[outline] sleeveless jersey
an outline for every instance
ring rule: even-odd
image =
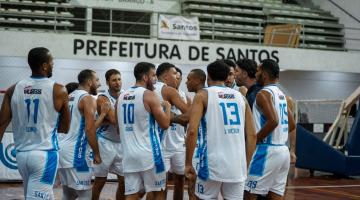
[[[163,161],[160,140],[155,128],[155,117],[145,109],[143,100],[144,93],[147,89],[140,87],[131,87],[120,95],[117,107],[117,112],[120,135],[123,147],[123,165],[124,173],[128,173],[144,171],[153,168],[155,165],[156,172],[161,172],[165,170],[164,162]]]
[[[239,92],[227,87],[219,86],[212,86],[204,89],[208,91],[208,103],[206,112],[204,117],[201,119],[198,137],[199,147],[194,155],[199,154],[199,162],[198,177],[203,180],[211,180],[223,182],[241,182],[245,180],[247,172],[246,165],[245,130],[245,102],[244,98]]]
[[[112,124],[107,124],[100,126],[97,131],[98,138],[99,137],[101,137],[111,141],[119,143],[120,141],[120,137],[117,133],[116,128],[116,126]],[[98,95],[100,96],[104,96],[108,98],[112,107],[115,108],[116,98],[112,97],[108,90],[104,93]]]
[[[263,86],[265,87],[261,90],[264,90],[271,94],[275,109],[277,115],[279,120],[278,126],[262,141],[264,144],[277,145],[283,145],[287,142],[288,136],[288,121],[287,104],[286,97],[283,93],[275,84],[270,84],[272,85]],[[253,116],[255,124],[256,130],[258,132],[259,132],[266,122],[266,118],[265,117],[258,107],[255,99],[255,102],[253,108]]]
[[[185,151],[185,127],[179,124],[173,123],[172,123],[167,131],[167,132],[164,137],[164,150],[167,151],[171,152],[178,151]],[[179,89],[179,94],[182,99],[186,104],[187,102],[186,93],[180,90]],[[182,114],[181,111],[174,106],[172,106],[171,109],[172,112],[178,115]]]
[[[89,147],[85,131],[85,117],[81,113],[78,106],[81,99],[90,94],[84,90],[76,90],[69,95],[69,104],[71,115],[71,121],[70,128],[67,134],[64,135],[59,142],[60,146],[60,164],[61,168],[77,168],[78,170],[82,169],[86,171],[88,170],[88,164],[91,164],[88,156],[89,152]]]
[[[58,112],[55,110],[53,98],[53,90],[55,82],[48,78],[28,78],[21,81],[16,84],[11,101],[12,119],[12,124],[15,146],[17,151],[44,150],[58,150],[57,133]]]

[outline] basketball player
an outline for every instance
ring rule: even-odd
[[[63,185],[63,200],[74,199],[87,200],[91,199],[91,180],[92,174],[90,164],[90,152],[88,146],[89,144],[93,152],[93,161],[95,165],[101,163],[101,160],[96,135],[95,119],[96,107],[96,101],[91,95],[97,95],[97,88],[100,87],[99,79],[94,71],[87,69],[80,71],[78,76],[79,88],[69,95],[69,104],[71,112],[71,123],[69,133],[59,141],[60,147],[60,166],[59,173],[62,185]]]
[[[189,92],[194,92],[196,93],[205,87],[206,75],[204,71],[200,69],[194,69],[192,70],[191,70],[187,77],[186,85]],[[195,179],[188,179],[188,190],[189,200],[195,200],[196,198],[195,194],[195,190],[196,176]],[[197,166],[199,155],[197,154],[198,142],[195,151],[195,153],[193,157],[193,166],[196,170],[197,169],[196,165]]]
[[[256,61],[249,59],[245,58],[237,61],[235,71],[235,76],[236,84],[239,86],[245,86],[247,89],[246,95],[245,95],[251,109],[252,111],[253,107],[253,103],[254,104],[257,93],[262,89],[262,86],[256,83],[256,79],[255,76],[257,69],[257,65]]]
[[[225,199],[243,199],[243,192],[244,184],[247,174],[247,166],[250,161],[255,148],[256,140],[255,130],[250,109],[245,99],[241,93],[230,88],[225,87],[224,83],[227,78],[229,71],[228,67],[223,61],[219,60],[212,63],[207,66],[208,76],[208,87],[198,92],[195,97],[191,108],[191,112],[187,138],[186,151],[186,167],[185,172],[187,178],[194,179],[196,175],[193,166],[192,160],[198,136],[199,138],[199,169],[197,170],[196,191],[196,196],[201,199],[217,199],[220,192]],[[201,130],[198,134],[199,129]]]
[[[235,73],[236,65],[232,60],[226,59],[225,58],[224,63],[228,65],[229,69],[230,70],[227,78],[225,82],[225,86],[233,89],[240,92],[245,96],[246,92],[247,92],[247,88],[243,87],[241,87],[237,86],[235,78]]]
[[[106,83],[108,86],[108,90],[104,93],[98,95],[97,102],[97,106],[99,115],[103,114],[100,108],[106,105],[110,104],[112,109],[106,113],[105,119],[107,122],[100,127],[97,132],[100,154],[105,156],[102,156],[102,164],[94,166],[94,171],[95,179],[92,191],[92,199],[95,200],[99,199],[100,193],[106,182],[107,178],[109,172],[116,174],[118,178],[118,186],[116,194],[116,200],[125,199],[124,192],[124,182],[122,162],[122,149],[120,141],[120,137],[116,130],[116,125],[115,112],[114,110],[116,101],[119,95],[120,95],[122,83],[121,79],[121,75],[119,71],[115,69],[110,69],[105,73]]]
[[[185,131],[178,132],[176,129],[176,124],[173,124],[169,130],[159,130],[160,135],[160,139],[162,142],[164,153],[165,164],[167,173],[170,170],[176,174],[174,177],[177,180],[173,181],[178,185],[174,186],[177,187],[174,193],[174,198],[177,197],[181,198],[183,195],[183,187],[184,163],[185,158],[184,155],[185,148],[184,145],[185,141],[184,140]],[[168,63],[162,63],[157,67],[156,73],[158,80],[155,86],[155,91],[160,98],[160,102],[164,100],[169,102],[172,106],[172,110],[175,112],[179,112],[184,113],[188,110],[189,105],[185,102],[187,100],[185,96],[182,97],[176,88],[178,88],[180,84],[178,84],[177,73],[176,67],[172,64]]]
[[[24,195],[25,199],[54,199],[53,186],[58,166],[58,152],[57,131],[67,133],[69,129],[70,121],[70,113],[68,105],[68,96],[65,87],[48,78],[52,77],[53,59],[48,49],[41,47],[30,49],[28,56],[28,62],[32,72],[32,76],[20,81],[8,89],[5,94],[0,113],[0,142],[7,127],[12,119],[12,123],[15,146],[17,151],[16,154],[18,169],[23,180],[24,188]]]
[[[164,191],[166,186],[166,177],[165,166],[163,160],[163,153],[160,142],[159,136],[155,127],[156,121],[161,129],[168,129],[170,122],[170,112],[171,106],[166,100],[161,103],[156,93],[152,91],[154,89],[153,85],[156,80],[155,66],[151,63],[141,62],[136,65],[134,69],[134,75],[136,79],[136,85],[121,93],[116,106],[116,116],[123,148],[123,166],[125,182],[125,194],[127,200],[138,199],[141,192],[145,190],[145,192],[153,192],[154,199],[165,199]]]
[[[249,175],[246,182],[245,191],[245,199],[256,199],[258,195],[267,196],[267,199],[283,199],[286,184],[287,176],[289,170],[290,158],[289,150],[286,144],[290,132],[294,133],[295,126],[293,117],[288,107],[286,98],[283,92],[279,89],[277,85],[279,78],[279,66],[274,60],[266,59],[259,66],[256,73],[256,82],[264,87],[257,95],[253,108],[254,118],[257,134],[257,147],[249,168]],[[293,146],[291,146],[291,152],[293,152]]]

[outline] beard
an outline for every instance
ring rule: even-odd
[[[90,87],[90,89],[89,93],[92,95],[97,95],[97,88],[93,87]]]
[[[51,78],[52,76],[52,72],[49,72],[48,76],[46,77]]]

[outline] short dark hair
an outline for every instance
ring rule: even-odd
[[[274,60],[270,59],[266,59],[262,61],[260,66],[261,66],[262,69],[268,73],[271,79],[275,79],[280,77],[279,76],[280,71],[278,63]]]
[[[38,47],[31,49],[28,54],[28,63],[32,71],[39,71],[42,64],[45,63],[49,62],[49,51],[47,48],[43,47]]]
[[[160,76],[164,73],[168,71],[170,68],[174,68],[176,69],[175,65],[174,65],[170,63],[165,62],[165,63],[160,64],[157,69],[156,71],[156,75],[159,77]]]
[[[257,65],[256,61],[250,59],[244,58],[245,59],[241,59],[236,62],[237,66],[241,69],[247,72],[248,76],[251,78],[255,78],[255,76],[257,69]]]
[[[121,73],[117,70],[115,69],[111,69],[109,70],[105,73],[106,82],[107,81],[109,81],[111,76],[115,74],[119,74]]]
[[[78,90],[79,85],[80,84],[75,82],[71,82],[65,85],[65,86],[68,93],[69,94],[76,90],[77,88]]]
[[[84,83],[88,80],[93,78],[93,73],[95,73],[95,71],[88,69],[84,69],[86,70],[82,70],[78,75],[78,80],[79,84],[83,84]]]
[[[218,60],[214,62],[209,64],[207,67],[207,71],[208,75],[212,80],[217,81],[225,81],[227,78],[230,71],[230,70],[227,64],[222,60]]]
[[[224,63],[230,67],[233,67],[235,71],[236,66],[235,62],[231,61],[233,60],[227,59],[222,60],[224,61]]]
[[[206,78],[206,74],[203,70],[199,69],[194,69],[189,72],[192,73],[200,80],[203,85],[205,85]]]
[[[151,69],[155,69],[155,65],[151,63],[145,62],[140,62],[139,64],[138,62],[134,68],[134,74],[136,81],[140,81],[141,80],[143,75],[149,73],[149,72]]]
[[[180,69],[177,67],[175,67],[176,71],[181,74],[179,75],[182,76],[183,75],[181,69]]]

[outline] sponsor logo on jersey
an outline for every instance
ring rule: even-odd
[[[233,94],[228,94],[221,92],[219,92],[218,95],[219,98],[224,99],[235,99],[235,95]]]
[[[135,95],[127,94],[125,94],[123,98],[123,100],[134,100],[135,99]]]
[[[32,86],[26,86],[24,89],[24,94],[41,94],[42,92],[42,90],[40,89],[33,89]]]

